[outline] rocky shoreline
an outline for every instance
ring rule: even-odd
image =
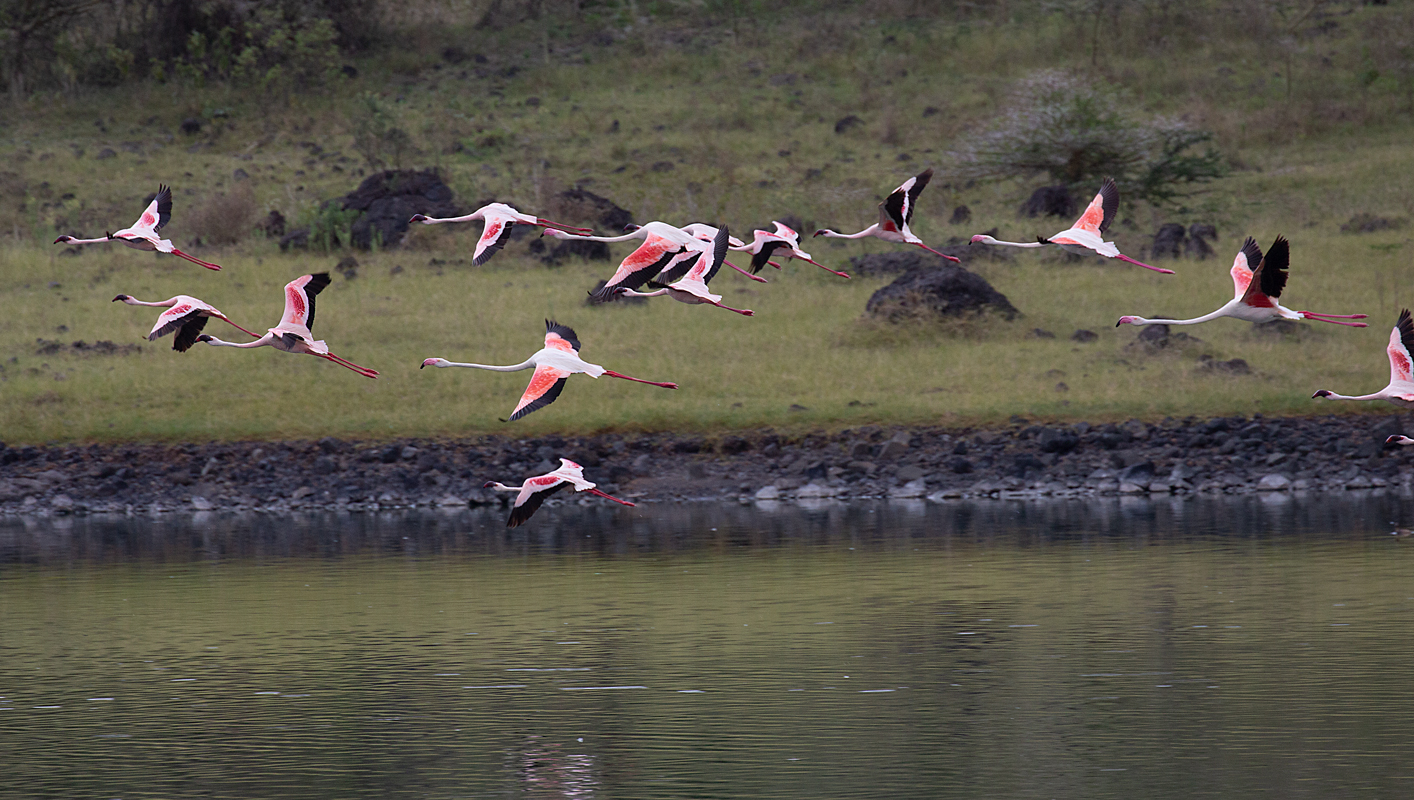
[[[999,428],[869,427],[786,435],[768,429],[708,435],[617,433],[588,437],[409,439],[375,443],[325,438],[317,441],[29,446],[0,446],[0,515],[123,514],[230,510],[274,513],[505,504],[512,496],[481,489],[486,479],[511,482],[552,469],[561,455],[583,464],[586,476],[605,490],[639,502],[694,501],[746,502],[797,499],[925,498],[937,502],[968,498],[1012,499],[1114,495],[1324,491],[1414,487],[1414,448],[1385,447],[1388,435],[1414,431],[1414,420],[1404,415],[1374,416],[1273,417],[1255,416],[1109,424],[1038,425],[1019,418]],[[551,503],[603,501],[567,496]]]

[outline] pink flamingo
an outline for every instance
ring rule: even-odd
[[[880,221],[858,233],[845,235],[829,229],[821,229],[814,232],[815,237],[856,239],[872,236],[894,243],[913,244],[951,261],[960,262],[959,258],[942,253],[926,245],[908,227],[913,215],[917,199],[932,177],[934,171],[930,168],[907,180],[889,195],[879,206]]]
[[[613,299],[620,288],[637,289],[664,270],[679,263],[696,258],[701,240],[679,228],[660,221],[653,221],[640,226],[629,224],[624,235],[613,237],[576,235],[549,228],[544,231],[544,235],[563,240],[581,240],[613,243],[643,238],[644,242],[625,258],[605,285],[589,295],[596,302],[607,302]]]
[[[131,227],[107,234],[103,238],[81,239],[68,235],[59,236],[54,243],[63,243],[76,245],[106,242],[115,240],[135,249],[172,254],[212,270],[221,270],[220,266],[194,257],[174,247],[171,240],[159,238],[158,233],[170,220],[172,201],[170,187],[160,184],[159,191],[138,220]]]
[[[585,361],[579,357],[580,343],[573,329],[546,319],[545,346],[522,363],[508,366],[499,366],[454,362],[441,358],[428,358],[423,361],[420,368],[431,366],[439,368],[458,367],[504,372],[510,372],[534,369],[530,383],[507,421],[514,421],[550,404],[559,396],[567,379],[571,374],[584,373],[596,379],[604,375],[676,390],[677,384],[651,381],[634,378]]]
[[[427,225],[484,220],[484,229],[474,251],[473,264],[479,266],[484,264],[507,243],[512,229],[516,223],[547,227],[551,226],[583,233],[593,233],[591,228],[577,228],[523,213],[504,203],[490,203],[469,214],[451,218],[432,218],[419,213],[412,216],[408,223],[421,223]]]
[[[1148,325],[1153,324],[1184,325],[1200,323],[1225,316],[1252,322],[1264,322],[1277,319],[1299,320],[1308,319],[1353,327],[1368,327],[1366,323],[1340,322],[1344,319],[1365,319],[1367,315],[1329,315],[1306,311],[1294,311],[1281,306],[1277,301],[1288,279],[1289,243],[1284,237],[1278,236],[1264,257],[1254,239],[1248,237],[1234,261],[1231,271],[1235,289],[1234,299],[1207,315],[1187,320],[1151,319],[1135,316],[1122,316],[1116,324]]]
[[[1080,254],[1091,252],[1107,258],[1116,258],[1163,274],[1174,274],[1172,270],[1147,265],[1120,253],[1114,243],[1103,241],[1103,235],[1110,226],[1117,211],[1119,199],[1117,187],[1112,179],[1107,178],[1098,193],[1072,227],[1047,239],[1040,238],[1034,243],[1021,243],[1001,241],[984,234],[974,235],[969,244],[979,243],[1027,248],[1038,248],[1052,243],[1071,253]]]
[[[272,347],[283,352],[316,356],[348,368],[366,377],[376,378],[379,372],[357,365],[329,352],[327,345],[323,340],[315,340],[311,331],[315,315],[315,296],[332,282],[326,272],[302,276],[284,286],[285,306],[281,322],[255,341],[247,343],[226,342],[204,333],[195,340],[212,345],[242,348]]]
[[[685,232],[701,241],[714,242],[719,229],[703,223],[691,223],[680,228]],[[724,261],[725,265],[735,270],[753,281],[767,283],[767,280],[744,270],[729,261]],[[731,249],[745,248],[745,243],[733,236],[729,238]]]
[[[1392,329],[1387,347],[1387,353],[1390,363],[1390,383],[1377,393],[1359,396],[1344,396],[1325,390],[1316,391],[1312,397],[1345,400],[1385,400],[1399,407],[1414,407],[1414,380],[1411,376],[1411,349],[1414,345],[1414,322],[1408,309],[1404,309],[1399,316],[1396,326]]]
[[[802,260],[842,277],[851,278],[847,273],[835,271],[813,260],[810,255],[799,248],[799,233],[778,221],[772,221],[773,231],[755,230],[753,242],[749,245],[733,245],[732,249],[752,254],[751,268],[754,275],[768,264],[777,269],[781,268],[779,264],[770,260],[778,254],[784,259],[791,258]]]
[[[178,352],[185,352],[195,343],[210,317],[220,319],[254,337],[258,335],[233,322],[215,307],[191,296],[179,295],[164,301],[148,302],[138,300],[129,295],[119,293],[112,302],[122,301],[127,305],[168,308],[159,317],[147,338],[150,342],[177,330],[172,349]]]
[[[748,309],[739,309],[726,306],[721,303],[721,295],[712,294],[707,285],[719,271],[730,243],[730,234],[724,226],[717,234],[710,254],[703,252],[694,260],[684,265],[681,277],[675,274],[679,270],[673,269],[664,272],[660,283],[650,282],[650,285],[659,285],[657,291],[642,293],[623,287],[616,290],[619,295],[633,297],[647,297],[667,295],[677,301],[689,304],[709,304],[747,316],[754,316],[754,312]]]
[[[487,481],[483,487],[501,491],[518,492],[506,527],[514,528],[524,524],[549,497],[568,486],[579,492],[587,492],[633,508],[634,503],[617,498],[598,490],[596,484],[584,478],[581,465],[564,458],[560,458],[561,466],[551,472],[528,478],[519,486],[507,486],[495,481]]]

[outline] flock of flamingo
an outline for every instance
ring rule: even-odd
[[[757,230],[750,244],[730,235],[728,228],[695,223],[680,227],[659,221],[627,226],[621,236],[595,236],[592,229],[573,227],[524,213],[502,203],[491,203],[472,213],[451,219],[414,215],[409,223],[434,224],[482,221],[484,226],[472,259],[480,266],[506,245],[515,224],[541,226],[543,234],[557,239],[603,242],[642,241],[591,299],[605,303],[621,297],[667,296],[686,304],[708,304],[750,317],[755,312],[724,305],[708,286],[724,264],[757,282],[764,266],[781,267],[772,259],[800,259],[846,279],[850,275],[825,267],[799,248],[799,233],[776,221],[771,231]],[[149,303],[122,293],[113,299],[131,305],[165,308],[147,338],[151,341],[175,332],[173,349],[183,353],[196,343],[247,349],[268,346],[284,352],[317,356],[373,379],[380,373],[337,356],[312,334],[317,295],[331,283],[327,272],[302,275],[284,286],[284,311],[279,324],[260,335],[236,324],[213,306],[187,294]],[[1289,242],[1279,235],[1265,254],[1251,237],[1247,238],[1229,270],[1235,286],[1234,299],[1208,315],[1182,320],[1122,316],[1118,325],[1190,325],[1226,316],[1253,322],[1306,319],[1353,327],[1366,327],[1363,314],[1337,315],[1291,310],[1277,302],[1288,278]],[[557,400],[569,375],[608,376],[675,390],[678,385],[631,377],[583,360],[575,330],[547,319],[543,347],[524,362],[506,367],[427,358],[420,367],[460,367],[504,372],[534,370],[528,386],[507,420],[512,422]],[[1118,210],[1119,196],[1114,180],[1107,179],[1078,220],[1068,229],[1034,242],[1005,242],[986,235],[974,235],[969,243],[1039,249],[1051,244],[1076,254],[1089,253],[1120,260],[1160,273],[1173,273],[1128,257],[1103,238]],[[818,229],[816,237],[855,239],[873,236],[888,242],[915,245],[956,263],[959,259],[928,247],[909,227],[919,196],[934,173],[931,168],[905,181],[879,205],[879,221],[854,234]],[[91,240],[62,235],[54,243],[78,245],[117,241],[134,249],[172,254],[215,271],[222,267],[186,254],[158,234],[171,218],[172,190],[163,185],[133,226]],[[485,488],[517,492],[507,527],[523,525],[546,499],[567,486],[631,506],[635,504],[605,494],[584,478],[581,466],[563,457],[559,469],[525,479],[518,487],[487,481]],[[1314,398],[1387,401],[1401,407],[1414,407],[1414,378],[1411,373],[1414,321],[1406,308],[1391,333],[1387,350],[1391,368],[1390,383],[1379,392],[1354,397],[1318,390]],[[228,342],[202,332],[210,318],[221,319],[254,338],[252,342]],[[751,255],[749,271],[725,260],[731,250]],[[1414,439],[1392,435],[1389,444],[1414,445]]]

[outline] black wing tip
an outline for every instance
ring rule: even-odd
[[[304,290],[307,294],[312,296],[317,294],[331,284],[330,272],[310,273],[311,280],[305,284]]]
[[[1253,237],[1248,236],[1245,240],[1241,248],[1241,252],[1245,255],[1248,265],[1248,270],[1254,270],[1256,266],[1260,263],[1263,257],[1263,253],[1259,245]]]
[[[1414,354],[1414,320],[1409,309],[1406,308],[1402,310],[1397,322],[1396,326],[1400,333],[1400,337],[1405,349]]]
[[[547,333],[555,333],[570,343],[575,351],[579,350],[581,345],[574,330],[568,326],[559,323],[553,320],[547,319],[545,321]],[[609,295],[609,299],[612,299],[613,293],[612,290]],[[606,285],[605,289],[610,289]]]

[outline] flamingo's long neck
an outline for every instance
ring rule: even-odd
[[[474,221],[483,219],[482,213],[478,211],[466,215],[449,218],[433,218],[429,217],[419,222],[427,224],[457,223]]]
[[[100,238],[84,239],[72,238],[62,243],[65,244],[80,244],[101,243],[110,241],[110,237],[102,237]]]
[[[271,345],[274,338],[274,334],[268,333],[256,340],[248,343],[237,343],[225,341],[212,336],[205,343],[215,346],[223,346],[241,348],[252,348]]]
[[[177,301],[176,297],[163,301],[155,301],[151,302],[138,300],[128,295],[122,302],[126,304],[136,306],[159,307],[172,307],[176,305]]]
[[[490,488],[496,491],[501,491],[518,492],[523,488],[519,486],[507,486],[498,482],[491,482],[490,486],[485,488]]]
[[[1334,393],[1329,393],[1323,396],[1327,399],[1350,400],[1382,400],[1387,399],[1391,396],[1388,386],[1387,388],[1372,394],[1357,396],[1347,396]]]
[[[621,290],[618,294],[628,297],[652,297],[664,295],[668,293],[668,289],[664,288],[653,292],[645,293],[639,292],[635,290],[627,289]]]
[[[473,363],[451,362],[447,362],[444,366],[455,367],[470,368],[493,371],[506,372],[512,372],[535,368],[536,364],[533,358],[519,364],[507,366],[487,365]]]
[[[1201,323],[1229,315],[1229,310],[1226,306],[1206,315],[1195,318],[1185,320],[1167,319],[1150,319],[1140,318],[1135,322],[1130,324],[1141,325],[1151,325],[1155,324],[1176,325],[1189,325]]]
[[[1026,248],[1038,248],[1046,246],[1039,242],[1022,243],[998,240],[990,237],[982,243],[988,244]]]
[[[853,234],[845,234],[827,229],[823,230],[815,235],[822,236],[829,238],[859,239],[878,234],[879,226],[877,223],[857,233]]]
[[[597,236],[574,234],[561,231],[552,238],[568,240],[574,240],[593,241],[610,243],[627,241],[633,239],[646,238],[648,232],[641,228],[640,229],[615,237]]]

